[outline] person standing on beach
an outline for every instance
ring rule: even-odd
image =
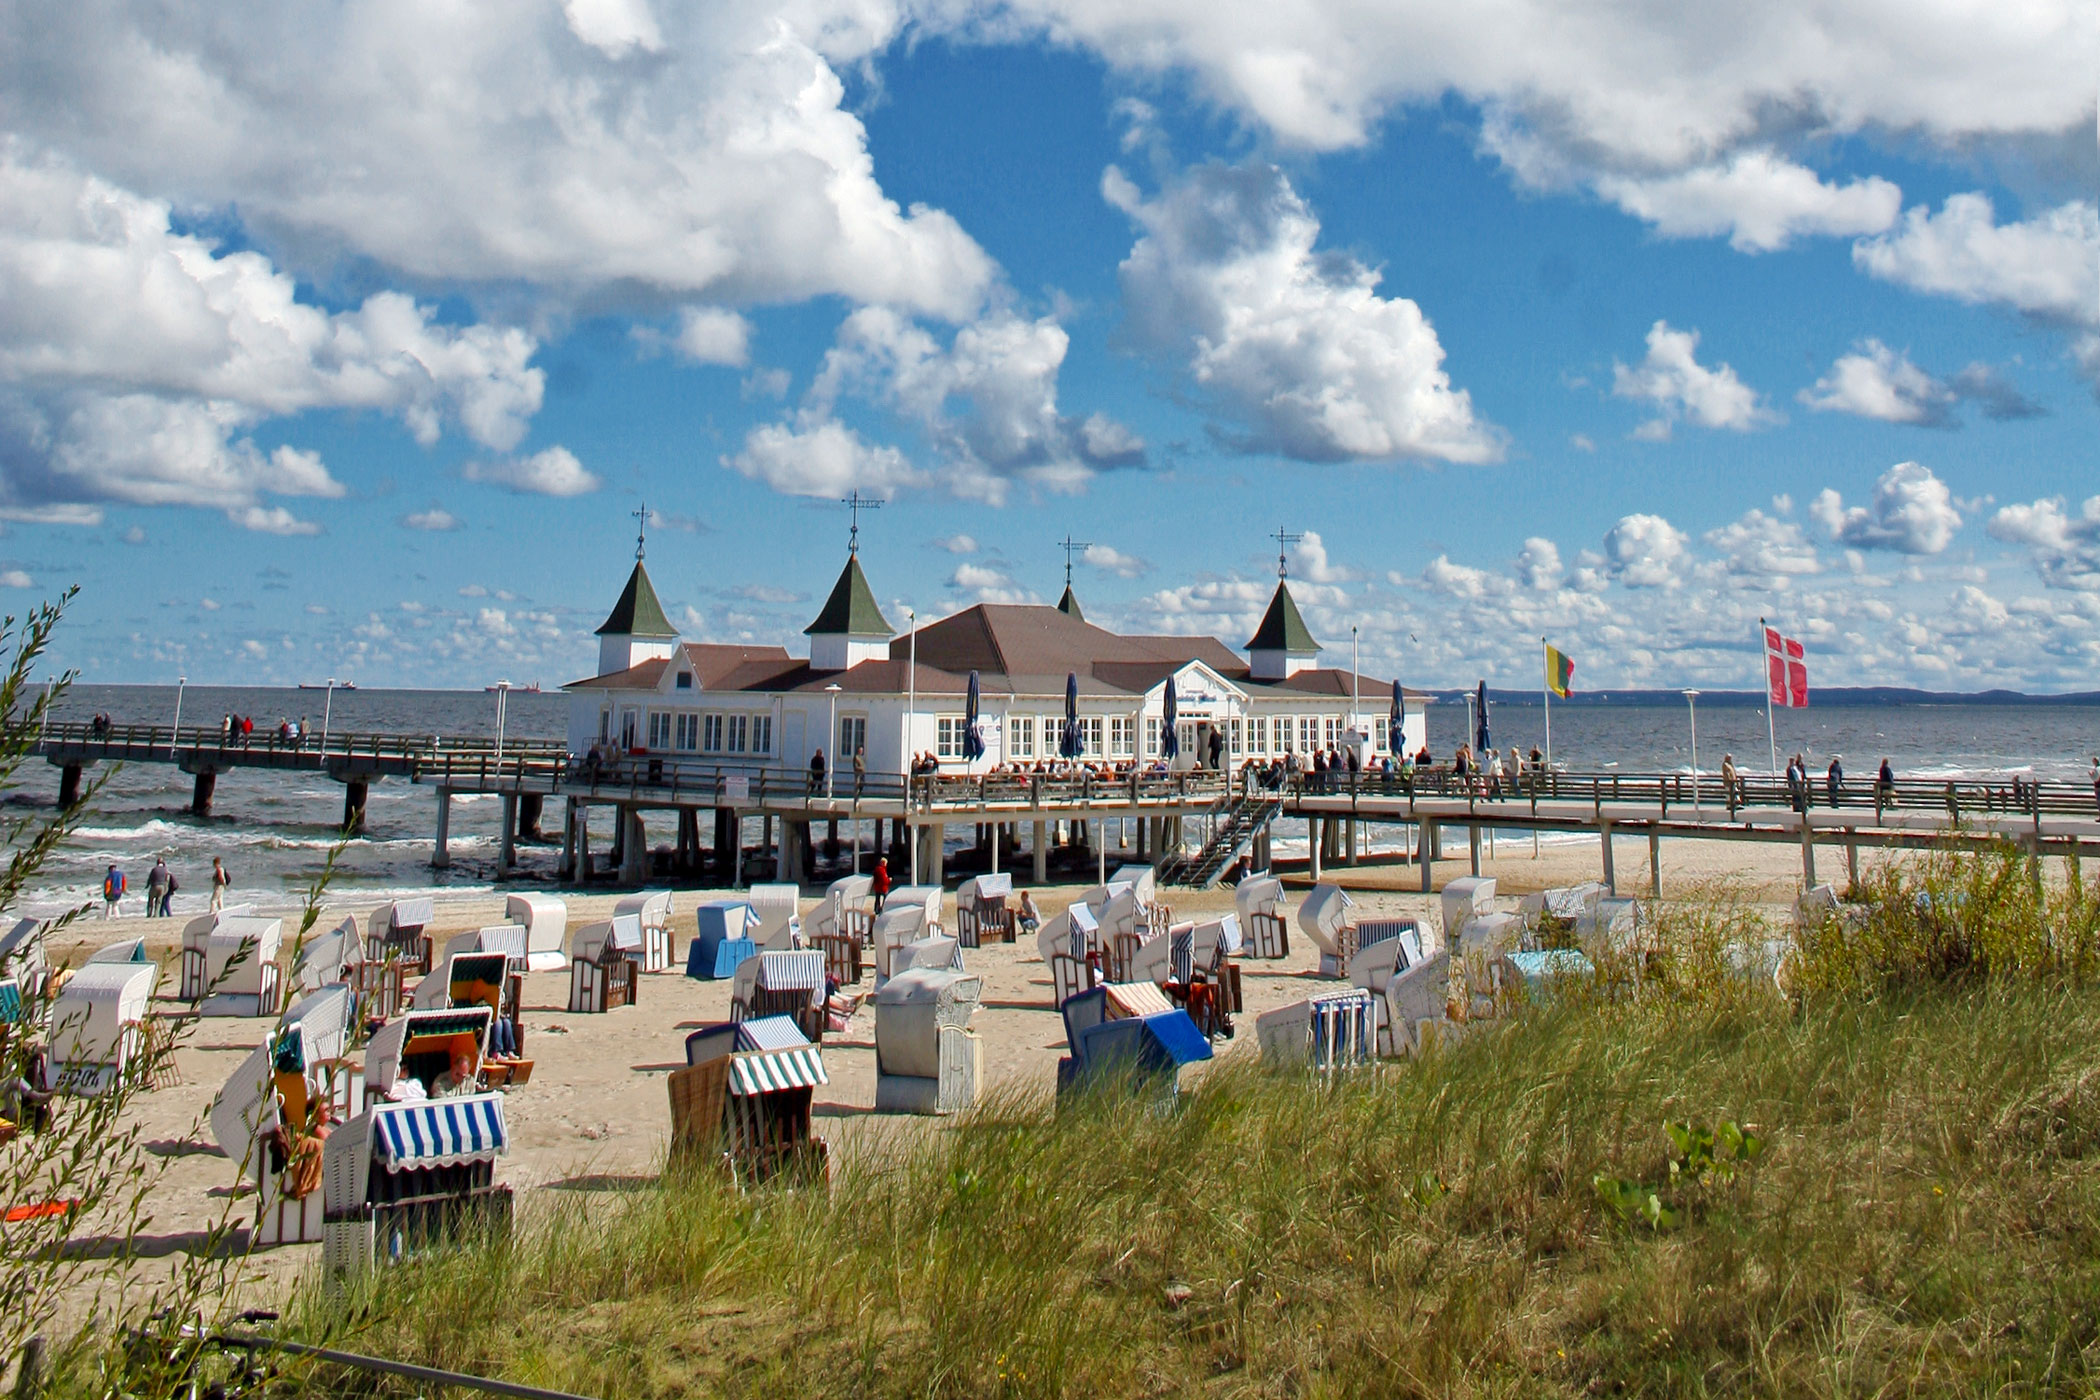
[[[224,867],[220,858],[215,856],[212,862],[211,886],[209,907],[212,912],[217,912],[223,909],[226,890],[231,886],[230,874]]]
[[[104,904],[103,919],[113,919],[120,916],[120,905],[128,886],[125,875],[117,864],[111,863],[108,867],[102,886]]]
[[[872,914],[877,915],[881,913],[884,901],[891,888],[891,881],[887,859],[878,857],[872,874],[870,890],[873,904]]]
[[[147,918],[165,917],[169,911],[167,907],[173,877],[163,858],[157,857],[149,873],[147,891],[147,909],[146,914]]]

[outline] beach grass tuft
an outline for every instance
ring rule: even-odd
[[[598,1395],[909,1396],[2091,1393],[2100,1352],[2100,995],[2089,979],[2090,922],[2071,938],[2041,922],[2083,905],[2020,894],[2026,875],[1978,861],[1885,876],[1914,916],[1967,890],[1966,951],[1937,922],[1866,924],[1866,949],[1804,953],[1804,988],[1791,1002],[1736,969],[1731,947],[1770,936],[1756,910],[1716,895],[1666,911],[1637,995],[1623,977],[1416,1062],[1318,1080],[1223,1063],[1170,1113],[1109,1093],[1057,1107],[1032,1096],[996,1096],[956,1127],[905,1135],[835,1163],[831,1190],[738,1192],[704,1169],[617,1194],[539,1192],[512,1239],[390,1270],[338,1303],[307,1295],[298,1325],[363,1351]],[[1863,976],[1867,953],[1909,959],[1903,975]]]

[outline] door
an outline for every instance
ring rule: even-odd
[[[783,762],[798,763],[806,769],[811,755],[810,749],[806,748],[806,717],[801,711],[786,711],[782,717],[782,743],[779,751]],[[827,752],[827,764],[831,758]]]

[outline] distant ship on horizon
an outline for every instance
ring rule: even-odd
[[[341,681],[333,683],[332,687],[325,683],[298,683],[296,688],[301,691],[324,691],[332,688],[348,691],[354,691],[358,689],[357,685],[352,681]]]
[[[541,685],[537,682],[525,685],[488,685],[484,687],[484,693],[496,693],[501,690],[508,690],[513,693],[532,694],[541,694]]]

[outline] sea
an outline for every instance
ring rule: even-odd
[[[142,763],[113,772],[85,819],[24,891],[19,912],[47,915],[96,899],[107,864],[123,866],[137,892],[129,907],[142,910],[144,877],[156,856],[166,859],[179,880],[176,914],[204,909],[214,855],[234,874],[234,898],[273,909],[295,908],[322,869],[341,817],[342,787],[322,776],[235,769],[219,776],[211,817],[190,816],[191,779],[170,765]],[[1779,713],[1775,727],[1779,761],[1800,752],[1819,775],[1836,756],[1853,776],[1865,776],[1886,756],[1903,776],[1988,779],[2014,775],[2083,782],[2100,745],[2100,705],[1949,704],[1855,705]],[[436,807],[433,789],[390,779],[370,788],[365,836],[344,849],[330,886],[330,901],[376,901],[418,893],[477,893],[493,890],[501,805],[495,797],[454,798],[448,871],[429,868]],[[189,686],[181,694],[183,724],[216,725],[228,713],[252,717],[259,732],[288,718],[331,730],[493,738],[497,729],[497,696],[479,691],[238,688]],[[1693,715],[1684,702],[1554,706],[1550,719],[1555,763],[1574,771],[1690,771]],[[1696,712],[1699,768],[1712,773],[1728,753],[1745,769],[1762,769],[1770,753],[1763,710],[1717,704]],[[120,723],[171,723],[177,703],[176,687],[76,685],[60,700],[57,718],[83,720],[104,712]],[[510,738],[559,739],[566,733],[566,696],[511,691],[503,729]],[[1491,737],[1498,748],[1545,746],[1543,706],[1502,701],[1490,708]],[[15,772],[13,789],[0,796],[17,818],[55,809],[59,772],[33,762]],[[1432,750],[1443,757],[1471,738],[1464,704],[1432,705],[1427,732]],[[556,850],[527,848],[510,883],[552,879]],[[1278,830],[1278,854],[1303,848],[1302,830]]]

